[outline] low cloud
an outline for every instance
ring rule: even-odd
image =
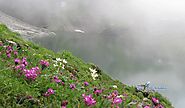
[[[57,33],[56,38],[49,39],[51,42],[58,41],[55,45],[44,43],[44,39],[38,41],[47,47],[59,52],[62,47],[70,50],[75,54],[85,59],[85,60],[95,62],[109,72],[112,77],[120,79],[120,80],[131,84],[135,84],[139,82],[144,82],[150,80],[151,82],[163,84],[169,87],[169,91],[166,95],[170,97],[174,101],[174,105],[178,108],[182,107],[184,100],[183,96],[179,97],[185,92],[183,90],[185,87],[183,83],[185,80],[181,77],[184,76],[185,50],[185,19],[185,8],[184,10],[185,1],[179,0],[101,0],[0,0],[0,10],[1,10],[24,21],[37,26],[46,27]],[[84,34],[78,34],[72,32],[77,29],[84,31]],[[175,96],[178,92],[179,94],[175,98]],[[58,44],[62,42],[66,44]]]

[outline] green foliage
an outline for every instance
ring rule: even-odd
[[[72,108],[81,108],[88,107],[84,102],[82,95],[83,94],[87,95],[92,94],[92,96],[96,101],[95,105],[89,107],[100,108],[107,108],[116,106],[112,103],[113,99],[107,99],[107,96],[112,95],[116,90],[123,101],[122,103],[117,106],[121,107],[137,107],[137,105],[129,105],[129,103],[136,101],[138,103],[142,103],[144,97],[142,93],[137,91],[135,87],[132,87],[125,85],[118,81],[112,79],[107,75],[97,66],[91,63],[86,63],[82,60],[77,57],[73,56],[70,52],[64,51],[61,53],[55,53],[30,42],[22,39],[17,33],[12,32],[4,25],[0,23],[0,44],[4,44],[0,48],[0,107],[9,108],[36,108],[40,107],[43,108],[47,107],[51,108],[60,108],[63,101],[68,101],[67,107]],[[13,59],[22,59],[23,57],[27,57],[28,66],[24,69],[30,69],[34,67],[38,66],[40,74],[33,80],[27,78],[24,70],[16,70],[17,63],[16,65]],[[172,108],[171,104],[168,100],[157,93],[149,93],[148,99],[151,99],[151,97],[155,97],[159,99],[162,105],[166,108]],[[7,57],[7,46],[11,46],[13,50],[11,53],[11,57]],[[40,63],[41,59],[49,62],[49,66],[42,68],[44,67]],[[54,94],[49,95],[51,96],[46,96],[47,91],[50,87],[54,90]],[[92,71],[90,71],[94,69],[98,76],[94,81],[92,75]],[[95,89],[103,90],[99,95],[94,93]],[[74,90],[70,88],[70,84],[76,84]],[[18,45],[13,45],[7,41],[13,41]],[[56,82],[54,77],[57,76],[60,82]],[[85,81],[89,83],[89,85],[85,87],[84,83]],[[18,55],[13,54],[13,51],[17,51]]]

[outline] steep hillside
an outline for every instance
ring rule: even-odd
[[[11,32],[4,24],[0,24],[0,107],[7,108],[47,108],[85,108],[89,107],[96,108],[139,108],[173,108],[170,102],[166,98],[162,96],[158,93],[153,90],[148,89],[148,85],[147,84],[136,87],[131,87],[121,83],[121,82],[112,79],[108,76],[97,66],[91,63],[85,63],[80,59],[74,56],[68,51],[64,51],[60,53],[55,53],[30,42],[22,39],[18,33]]]

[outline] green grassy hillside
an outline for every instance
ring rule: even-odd
[[[91,63],[86,63],[77,57],[73,56],[70,52],[66,51],[59,53],[55,53],[30,42],[22,39],[17,33],[12,32],[4,25],[0,23],[0,107],[3,108],[85,108],[89,107],[94,108],[157,108],[173,108],[170,102],[166,98],[162,96],[158,93],[154,91],[145,89],[140,89],[140,90],[135,87],[131,87],[121,83],[121,82],[112,79],[107,75],[97,66]]]

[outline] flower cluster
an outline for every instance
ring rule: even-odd
[[[40,67],[34,67],[29,70],[25,69],[24,68],[25,77],[28,79],[35,80],[37,77],[39,73],[40,75],[39,68]]]
[[[19,58],[14,59],[15,65],[18,65],[14,68],[18,71],[19,70],[23,71],[26,67],[28,64],[28,63],[25,57],[24,56],[22,60],[18,59]]]
[[[16,58],[14,61],[16,66],[17,65],[20,63],[20,59]]]
[[[16,66],[15,65],[15,70],[18,71],[19,70],[20,71],[20,75],[24,74],[25,77],[29,80],[35,80],[37,78],[38,74],[40,74],[41,73],[39,67],[33,67],[30,69],[26,69],[26,67],[28,64],[27,59],[26,61],[26,57],[23,57],[21,61],[19,58],[14,59],[15,64]]]
[[[94,79],[95,81],[98,76],[96,69],[89,68],[90,72],[91,70],[91,75],[93,79],[93,81]]]
[[[96,87],[94,90],[94,94],[99,95],[102,93],[102,90],[96,89]]]
[[[64,59],[61,61],[65,64],[67,64],[67,61]]]
[[[112,104],[112,106],[116,105],[117,108],[119,108],[118,104],[121,104],[123,100],[122,99],[122,95],[120,96],[118,96],[118,91],[116,90],[112,92],[110,96],[109,94],[107,97],[107,99],[111,100]]]
[[[76,85],[74,84],[70,84],[70,87],[73,91],[76,87]]]
[[[146,105],[148,106],[143,107],[146,108],[150,108],[150,106]]]
[[[12,41],[6,41],[10,44],[8,46],[4,46],[6,49],[6,55],[9,59],[11,56],[12,51],[16,57],[18,54],[19,53],[15,50],[13,50],[13,45],[16,46],[18,45],[14,42]],[[4,43],[0,42],[0,46],[3,46],[3,44]]]
[[[23,63],[26,67],[28,64],[28,63],[25,57],[23,57],[22,61],[22,65]]]
[[[53,77],[53,78],[56,83],[59,83],[63,80],[61,80],[56,76]]]
[[[65,59],[57,58],[55,58],[57,59],[52,61],[54,62],[53,66],[59,68],[57,69],[61,69],[60,68],[61,65],[63,70],[64,69],[66,64],[67,64],[67,61]],[[59,71],[59,70],[58,70],[58,71]]]
[[[13,50],[14,49],[10,46],[7,46],[6,49],[7,49],[6,52],[7,57],[10,58],[11,57],[11,53]]]
[[[66,108],[66,107],[68,103],[67,99],[66,101],[65,99],[63,102],[62,100],[61,107],[62,108]]]
[[[44,95],[45,96],[50,96],[50,95],[54,94],[54,90],[51,88],[50,87]]]
[[[40,63],[41,67],[42,65],[42,70],[43,70],[47,67],[49,66],[49,62],[45,60],[41,60]]]
[[[17,51],[16,51],[14,51],[14,55],[16,55],[17,57],[18,53]]]
[[[82,94],[82,95],[84,99],[85,104],[88,106],[92,106],[96,104],[96,100],[92,98],[92,95],[87,95],[87,96],[84,94]]]
[[[155,106],[155,108],[164,108],[160,103],[160,102],[157,98],[153,97],[152,96],[152,101]]]
[[[156,98],[152,97],[152,102],[155,104],[159,104],[159,100]]]
[[[88,86],[90,84],[88,82],[84,82],[84,86]]]
[[[122,103],[122,99],[118,97],[114,98],[112,103],[115,104],[121,104]]]

